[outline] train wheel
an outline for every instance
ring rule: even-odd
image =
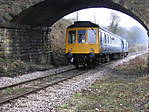
[[[105,58],[105,63],[110,61],[109,55],[106,55]]]
[[[107,62],[111,61],[110,60],[110,58],[108,54],[106,60],[107,58]]]
[[[81,67],[79,66],[81,65],[77,62],[75,62],[76,69],[77,68]]]

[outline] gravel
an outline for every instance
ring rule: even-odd
[[[49,87],[36,93],[14,100],[9,103],[1,105],[0,107],[0,111],[3,112],[56,112],[55,108],[54,107],[61,105],[68,102],[70,97],[76,93],[77,92],[82,91],[80,90],[89,86],[93,83],[98,79],[102,79],[109,76],[107,76],[108,73],[108,69],[116,67],[117,65],[125,63],[132,59],[133,59],[137,56],[131,56],[131,57],[118,61],[106,66],[103,68],[102,69],[99,67],[84,74],[80,76],[75,77],[66,81],[60,83],[51,87]]]
[[[3,87],[17,83],[23,82],[24,81],[33,79],[44,76],[50,75],[61,72],[66,71],[70,69],[75,68],[74,66],[70,65],[68,66],[66,66],[53,69],[42,72],[36,72],[28,74],[24,74],[24,75],[12,78],[6,77],[1,77],[0,80],[0,88]]]

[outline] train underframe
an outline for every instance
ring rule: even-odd
[[[95,64],[100,64],[108,62],[116,59],[120,59],[126,57],[128,54],[128,52],[124,52],[126,53],[108,53],[104,54],[106,53],[98,54],[72,54],[69,58],[66,56],[69,62],[74,65],[78,68],[87,66]]]

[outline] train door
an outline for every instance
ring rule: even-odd
[[[106,38],[106,34],[104,32],[100,32],[100,42],[101,48],[101,52],[104,53],[106,49],[106,40],[107,42]]]
[[[104,40],[103,36],[103,32],[99,31],[100,33],[100,37],[99,41],[101,50],[102,53],[103,50],[103,40],[104,42],[103,38]]]
[[[103,33],[103,49],[104,53],[106,53],[107,45],[107,37],[106,33]]]
[[[123,40],[122,39],[121,49],[122,47],[122,51],[123,53],[125,49],[125,45],[123,44],[125,44]]]

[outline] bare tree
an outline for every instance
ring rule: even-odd
[[[111,21],[109,27],[108,26],[109,31],[110,31],[116,34],[118,33],[120,28],[119,25],[119,24],[121,20],[120,18],[116,13],[112,12],[111,14],[110,21]]]

